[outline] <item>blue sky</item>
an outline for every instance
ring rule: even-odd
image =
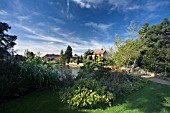
[[[40,52],[42,56],[43,55],[52,53],[59,54],[61,49],[65,50],[69,44],[72,48],[74,54],[80,54],[84,53],[88,49],[98,49],[111,47],[115,38],[115,33],[119,34],[119,35],[125,39],[125,40],[129,38],[129,32],[127,28],[133,19],[139,29],[143,24],[145,22],[149,22],[150,25],[158,23],[162,21],[166,16],[170,21],[170,0],[0,0],[0,21],[8,23],[12,28],[8,33],[9,34],[16,35],[18,38],[16,42],[15,50],[18,50],[17,53],[24,54],[25,49],[36,52]]]

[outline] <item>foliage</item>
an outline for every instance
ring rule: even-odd
[[[149,25],[148,23],[145,23],[139,32],[139,35],[143,43],[146,45],[147,49],[143,52],[142,63],[143,65],[141,66],[148,70],[157,73],[164,73],[166,77],[168,74],[166,73],[170,73],[170,65],[169,61],[170,57],[169,53],[170,41],[170,23],[168,19],[166,18],[165,17],[164,21],[159,24],[154,25],[150,26]]]
[[[105,60],[104,57],[100,56],[97,57],[97,61],[99,64],[103,64],[104,60]]]
[[[9,35],[4,32],[6,31],[7,33],[10,28],[11,30],[11,27],[6,23],[0,22],[0,58],[7,57],[5,56],[10,56],[9,52],[8,51],[12,48],[13,48],[16,43],[15,44],[15,40],[17,39],[17,36]]]
[[[137,61],[140,55],[140,53],[143,49],[143,45],[142,41],[138,39],[137,40],[133,40],[136,38],[137,27],[135,23],[133,22],[135,21],[131,21],[130,25],[129,25],[128,29],[130,33],[130,39],[126,40],[126,42],[122,41],[122,38],[117,34],[116,33],[114,43],[117,48],[117,51],[113,50],[113,48],[110,48],[108,54],[109,52],[109,57],[106,59],[113,60],[116,65],[123,66],[127,66],[127,67],[131,65],[136,65]]]
[[[71,56],[72,58],[72,50],[71,46],[68,45],[67,49],[66,50],[64,55],[67,63],[71,62],[70,61]]]
[[[79,64],[80,62],[80,57],[78,56],[76,60],[76,63]]]
[[[118,34],[115,34],[115,38],[114,43],[118,50],[119,47],[123,42],[122,36],[121,38]]]
[[[120,113],[158,113],[156,112],[163,113],[169,113],[170,100],[169,96],[170,94],[170,90],[166,90],[170,88],[170,86],[166,85],[163,85],[151,82],[148,82],[143,88],[128,95],[126,95],[126,98],[122,98],[117,99],[113,106],[110,107],[106,109],[89,109],[91,110],[83,109],[84,110],[77,109],[73,109],[69,107],[64,105],[60,100],[58,92],[49,90],[39,90],[32,93],[23,97],[18,99],[11,102],[4,103],[0,105],[1,111],[1,112],[6,113],[111,113],[115,112]]]
[[[89,49],[84,53],[84,57],[86,60],[88,56],[91,55],[92,55],[92,51]]]
[[[42,89],[46,88],[51,89],[57,89],[61,86],[61,82],[59,79],[59,74],[49,65],[45,63],[42,59],[37,56],[33,58],[29,58],[25,61],[19,62],[11,62],[11,60],[5,60],[0,61],[1,65],[3,65],[4,66],[0,66],[0,98],[0,102],[4,102],[4,101],[12,99],[29,93],[36,89]],[[18,60],[13,60],[16,61]]]
[[[130,22],[129,28],[128,26],[128,29],[130,33],[130,37],[133,41],[136,37],[137,39],[137,34],[138,28],[133,20]]]
[[[47,65],[42,64],[42,60],[38,57],[37,56],[33,59],[29,59],[25,62],[21,64],[21,69],[20,73],[23,78],[26,79],[29,84],[32,85],[37,88],[42,89],[40,88],[45,88],[58,89],[60,84],[59,76],[57,72],[51,67],[47,64]]]
[[[59,61],[60,59],[60,63],[64,63],[65,59],[63,50],[61,50],[60,53],[60,58]]]
[[[73,87],[70,87],[62,93],[61,94],[61,98],[63,102],[68,104],[69,106],[81,108],[88,108],[88,107],[92,108],[97,107],[101,107],[105,105],[111,106],[111,102],[114,101],[115,97],[115,95],[107,91],[105,87],[100,85],[96,80],[85,79],[81,79],[77,81],[76,81]]]
[[[130,93],[135,90],[137,90],[142,87],[145,82],[142,78],[130,75],[126,73],[116,72],[111,71],[111,69],[104,68],[100,65],[98,63],[92,62],[86,62],[84,66],[81,69],[78,76],[77,76],[73,85],[68,88],[67,88],[62,92],[61,97],[62,101],[66,104],[73,107],[84,108],[96,108],[100,107],[109,106],[113,103],[117,96],[118,97],[124,96],[129,93]]]
[[[17,63],[13,64],[8,60],[5,61],[0,61],[1,66],[0,67],[0,102],[2,102],[6,100],[8,98],[15,97],[13,96],[18,96],[19,93],[20,95],[23,91],[21,90],[25,90],[21,88],[20,90],[20,88],[23,82],[21,80],[20,73],[19,75],[20,67]]]
[[[80,63],[83,63],[83,56],[81,54],[79,61],[80,59]]]
[[[143,43],[139,40],[136,40],[134,41],[130,39],[128,40],[118,48],[118,49],[115,53],[113,57],[114,60],[116,65],[123,66],[135,65],[136,61],[136,59],[137,61],[140,55],[141,50],[142,51],[144,47]]]
[[[164,76],[168,76],[170,72],[170,56],[169,52],[170,44],[170,23],[168,19],[166,17],[161,23],[150,26],[149,25],[147,22],[145,23],[144,24],[139,31],[139,38],[135,40],[134,40],[136,28],[137,28],[133,21],[128,28],[131,32],[131,39],[129,39],[125,42],[121,44],[116,40],[115,39],[115,44],[117,48],[118,48],[116,52],[112,51],[109,53],[111,53],[108,59],[109,59],[113,60],[116,65],[130,67],[134,68],[136,66],[144,68],[146,70],[156,73],[161,74],[159,73],[166,75]],[[110,50],[113,50],[111,47]]]
[[[86,57],[87,60],[92,60],[92,55],[87,55],[87,59]]]
[[[0,22],[0,48],[4,48],[2,49],[7,50],[13,47],[15,47],[13,46],[17,43],[13,42],[17,39],[17,36],[14,36],[6,34],[5,31],[7,32],[10,28],[11,30],[11,27],[6,23]]]
[[[35,54],[31,51],[26,50],[25,52],[25,56],[27,59],[32,58],[36,57],[35,56]]]

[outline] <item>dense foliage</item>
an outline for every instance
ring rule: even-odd
[[[60,58],[59,61],[60,59],[60,63],[64,63],[65,59],[63,50],[61,50],[60,53]]]
[[[15,41],[17,38],[17,36],[14,36],[6,34],[5,31],[7,32],[10,28],[11,30],[11,27],[6,23],[0,22],[0,58],[7,56],[10,56],[9,51],[8,53],[9,49],[11,49],[16,44]]]
[[[0,63],[4,66],[0,66],[0,98],[1,96],[0,100],[1,102],[15,98],[29,93],[35,90],[36,89],[42,89],[46,88],[51,89],[57,89],[61,86],[61,82],[59,79],[59,75],[52,67],[47,64],[40,58],[36,56],[37,57],[27,59],[26,61],[18,62],[14,62],[16,61],[11,62],[11,60],[5,60],[7,61],[2,60]]]
[[[72,50],[71,46],[68,45],[68,46],[64,54],[65,59],[67,63],[69,63],[72,56]]]
[[[170,74],[170,23],[168,19],[166,18],[165,17],[164,21],[159,24],[153,25],[149,27],[149,24],[147,23],[145,23],[139,32],[140,37],[139,37],[142,41],[147,47],[148,48],[144,50],[142,54],[143,55],[142,60],[142,67],[150,71],[152,71],[156,73],[163,73],[164,71],[164,75],[167,76]]]
[[[66,104],[72,107],[83,108],[94,108],[110,106],[113,104],[114,100],[121,97],[126,95],[126,94],[130,93],[134,90],[138,89],[143,85],[144,81],[142,78],[126,74],[126,73],[117,72],[113,72],[109,69],[104,68],[98,64],[94,63],[88,63],[81,69],[78,76],[73,84],[69,87],[62,91],[61,96],[61,100]]]
[[[117,48],[117,51],[115,52],[111,52],[110,59],[112,59],[116,65],[128,67],[137,67],[137,66],[145,69],[145,70],[153,72],[159,74],[159,75],[162,74],[166,76],[168,76],[170,73],[170,23],[168,19],[166,18],[165,17],[164,21],[159,24],[156,24],[151,26],[150,27],[148,23],[145,23],[139,31],[139,36],[137,39],[133,40],[134,39],[129,39],[125,42],[122,43],[121,41],[115,40],[115,44]]]

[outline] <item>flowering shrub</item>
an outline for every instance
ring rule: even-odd
[[[62,92],[60,97],[63,102],[72,107],[85,108],[93,108],[105,106],[111,106],[112,103],[115,99],[115,94],[111,93],[108,91],[107,91],[105,86],[101,86],[96,80],[86,79],[81,79],[77,81],[76,82],[72,87],[70,87]]]

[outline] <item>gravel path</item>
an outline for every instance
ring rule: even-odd
[[[154,82],[167,85],[170,85],[170,81],[168,77],[168,80],[165,80],[154,77],[150,76],[142,76],[142,77]]]

